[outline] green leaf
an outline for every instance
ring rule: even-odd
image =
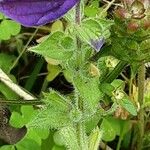
[[[86,7],[85,10],[85,15],[90,17],[94,17],[98,14],[99,10],[98,7],[96,7],[98,8],[94,7],[90,6],[92,7]]]
[[[68,100],[55,91],[51,90],[51,92],[46,94],[45,95],[45,99],[44,99],[47,105],[42,107],[44,108],[42,109],[41,109],[37,115],[36,114],[32,121],[27,124],[28,127],[31,127],[43,129],[55,128],[55,129],[63,127],[71,124],[71,122],[69,114],[69,110],[71,109],[71,104],[70,106],[69,100]]]
[[[25,139],[27,140],[23,140],[16,144],[16,148],[19,150],[41,150],[40,146],[35,140],[29,139]]]
[[[10,67],[13,63],[16,57],[12,55],[8,55],[3,53],[0,53],[0,67],[4,72],[8,72],[8,71]]]
[[[47,81],[49,81],[49,82],[55,79],[56,76],[57,78],[57,76],[61,71],[62,70],[60,66],[54,65],[52,65],[48,64],[47,67],[48,70]]]
[[[64,27],[63,26],[63,22],[60,20],[58,20],[54,22],[51,27],[51,32],[62,31],[63,31]]]
[[[37,142],[40,146],[42,144],[42,140],[46,139],[48,137],[49,133],[49,129],[42,129],[28,128],[28,131],[23,140],[30,139],[36,141],[36,144]]]
[[[100,127],[100,130],[103,132],[102,139],[106,141],[110,141],[114,140],[116,136],[116,132],[112,126],[111,122],[108,121],[110,120],[105,119],[104,118]]]
[[[9,122],[10,122],[11,125],[15,127],[19,127],[18,128],[23,126],[22,121],[21,114],[17,112],[13,111],[15,112],[12,112],[12,114]]]
[[[83,99],[84,103],[87,108],[88,109],[90,109],[93,113],[93,111],[95,112],[100,100],[101,99],[103,95],[99,88],[99,86],[98,82],[99,82],[98,78],[89,78],[91,79],[81,76],[82,75],[78,76],[74,79],[74,85],[76,88],[76,89],[80,94],[80,95]]]
[[[115,89],[120,90],[118,89],[123,90],[125,87],[125,82],[124,81],[119,79],[117,79],[113,80],[113,82],[111,84]]]
[[[96,40],[96,39],[105,38],[105,39],[109,37],[110,35],[109,29],[112,24],[113,23],[108,20],[104,20],[102,19],[100,20],[96,18],[92,18],[88,19],[84,19],[81,24],[80,26],[75,26],[76,32],[77,34],[80,38],[82,40],[86,43],[90,45],[92,47],[93,47],[91,43],[91,39]]]
[[[127,48],[132,49],[134,51],[138,50],[139,48],[139,46],[137,42],[133,40],[128,40],[128,43]]]
[[[66,148],[55,145],[52,147],[52,150],[66,150]]]
[[[84,20],[81,25],[82,26],[76,26],[76,30],[77,34],[81,39],[82,40],[88,44],[92,47],[91,43],[91,39],[100,39],[98,38],[102,37],[102,32],[100,24],[95,20],[93,19],[86,19],[88,20]]]
[[[69,126],[68,127],[64,127],[59,130],[61,131],[59,131],[62,137],[62,139],[63,139],[65,144],[68,149],[73,150],[81,150],[78,144],[77,134],[75,129],[73,127]]]
[[[42,139],[41,150],[47,150],[47,148],[48,146],[50,150],[52,149],[52,148],[55,144],[53,140],[53,136],[55,132],[54,130],[49,130],[49,134],[47,138],[43,140]]]
[[[15,150],[15,147],[12,145],[7,145],[0,147],[0,150]]]
[[[116,134],[116,135],[120,136],[121,135],[122,136],[126,134],[131,128],[131,122],[128,120],[122,120],[117,118],[111,117],[106,117],[105,120],[106,118],[108,122],[112,124],[111,125],[114,130]]]
[[[132,100],[126,99],[128,98],[123,98],[123,99],[119,101],[119,104],[129,112],[131,113],[129,114],[133,114],[131,115],[136,116],[137,115],[137,111],[135,106],[134,105],[131,101]]]
[[[100,118],[101,112],[98,111],[98,112],[93,115],[89,118],[88,117],[88,121],[87,119],[85,123],[86,133],[91,133],[91,131],[95,128],[96,128],[97,125],[101,118],[101,116]]]
[[[48,129],[44,130],[37,129],[33,129],[41,139],[46,139],[49,135],[49,130]]]
[[[100,7],[99,9],[99,1],[92,1],[92,5],[87,6],[86,4],[84,12],[85,16],[92,17],[96,17],[96,15],[98,15]]]
[[[28,123],[36,113],[36,110],[33,109],[33,106],[22,106],[21,109],[21,113],[13,111],[11,116],[10,121],[9,121],[12,126],[16,127],[20,128],[18,127],[22,127]]]
[[[103,83],[99,85],[101,86],[100,87],[101,91],[109,96],[112,96],[112,94],[115,89],[111,84],[107,83]]]
[[[63,74],[66,80],[71,83],[73,82],[73,72],[68,69],[67,70],[63,70]]]
[[[49,130],[47,129],[43,130],[35,129],[28,129],[26,134],[24,138],[22,139],[20,139],[22,140],[18,142],[14,145],[16,146],[18,150],[26,150],[26,149],[30,150],[34,149],[41,150],[41,147],[43,139],[46,139],[47,138],[49,134]]]
[[[89,137],[88,150],[98,150],[99,144],[101,140],[102,136],[102,133],[98,127],[92,131]]]
[[[66,35],[65,34],[65,33],[58,31],[48,36],[48,38],[38,45],[34,47],[29,48],[29,51],[31,51],[41,55],[47,58],[49,58],[57,60],[65,61],[72,57],[74,49],[75,49],[75,44],[74,40],[70,37]]]
[[[48,105],[51,107],[53,107],[53,108],[62,112],[68,111],[68,108],[71,108],[71,104],[69,100],[64,96],[63,96],[58,92],[51,89],[49,93],[45,93],[44,95],[44,97],[45,95],[44,100],[47,104]]]
[[[0,39],[3,40],[7,40],[11,38],[11,36],[15,36],[16,35],[20,32],[21,28],[20,24],[19,24],[14,21],[10,20],[3,20],[0,25]]]
[[[145,51],[149,52],[150,48],[150,39],[149,39],[142,41],[140,44],[140,50],[144,52],[144,51],[147,52]]]
[[[56,131],[53,136],[53,137],[55,144],[57,144],[59,146],[64,146],[65,145],[64,140],[60,132],[61,131]]]
[[[55,129],[60,128],[67,125],[70,125],[71,123],[70,119],[68,115],[66,115],[66,113],[58,111],[55,110],[57,109],[52,109],[50,106],[46,108],[39,112],[39,114],[38,114],[34,117],[32,121],[27,124],[28,127],[43,129],[51,129],[49,128]]]

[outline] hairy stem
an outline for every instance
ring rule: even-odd
[[[0,99],[0,105],[44,105],[44,102],[40,100],[36,99],[34,100],[4,100]]]
[[[85,146],[84,142],[85,144],[85,139],[84,126],[82,122],[80,120],[76,125],[77,136],[80,149],[82,150],[86,150]],[[77,47],[76,52],[76,56],[77,70],[79,69],[82,62],[82,55],[81,46],[81,42],[79,38],[80,37],[76,37],[76,42],[77,44],[76,49]],[[75,21],[77,25],[80,25],[81,21],[81,1],[77,4],[76,8]],[[76,94],[76,106],[78,110],[82,111],[83,107],[82,109],[83,106],[82,105],[82,99],[81,99],[79,94],[77,92]],[[78,74],[78,70],[77,73],[75,74]]]
[[[76,57],[77,65],[76,63],[77,66],[75,67],[79,68],[77,70],[79,69],[80,65],[80,59],[81,55],[80,57],[81,46],[81,42],[79,38],[79,37],[76,36]],[[76,7],[75,21],[77,25],[80,25],[81,21],[81,16],[80,3],[82,2],[79,2]],[[80,99],[78,94],[77,93],[76,102],[77,108],[80,107],[80,102],[78,101],[82,101],[78,99]]]
[[[144,92],[145,78],[145,66],[143,61],[140,67],[139,66],[138,77],[138,101],[140,105],[141,106],[143,105],[144,96]],[[142,148],[143,141],[144,131],[144,109],[141,107],[141,108],[138,115],[138,127],[139,131],[137,141],[137,150],[141,150]]]
[[[76,49],[77,47],[76,54],[77,68],[79,68],[82,61],[82,55],[81,46],[81,42],[79,38],[80,37],[76,37],[76,42],[77,44]],[[79,2],[76,7],[75,21],[77,25],[80,25],[81,23],[81,5],[80,7],[81,3],[82,2]]]

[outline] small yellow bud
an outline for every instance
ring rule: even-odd
[[[93,64],[91,63],[89,67],[89,72],[92,77],[99,77],[100,75],[99,69]]]

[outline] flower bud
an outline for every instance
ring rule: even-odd
[[[126,9],[122,8],[120,8],[115,11],[115,16],[118,18],[123,19],[121,20],[128,18],[129,16],[129,14]]]
[[[132,3],[131,8],[131,10],[132,18],[137,19],[141,19],[145,17],[145,13],[144,15],[145,11],[144,4],[141,2],[137,0],[136,0]]]
[[[150,29],[150,20],[144,20],[143,23],[143,27],[145,30]]]
[[[139,28],[139,26],[137,22],[129,22],[127,26],[127,31],[130,32],[134,32],[138,30]]]
[[[99,77],[100,76],[100,72],[98,68],[93,64],[91,63],[89,67],[89,72],[92,77]]]

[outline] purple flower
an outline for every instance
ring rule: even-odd
[[[95,52],[99,52],[105,42],[105,39],[104,38],[100,38],[98,39],[91,39],[91,42],[90,40],[92,47],[97,51]]]
[[[55,20],[61,17],[75,5],[80,0],[0,0],[0,11],[10,18],[19,22],[23,25],[26,26],[38,26],[43,25],[50,22]]]

